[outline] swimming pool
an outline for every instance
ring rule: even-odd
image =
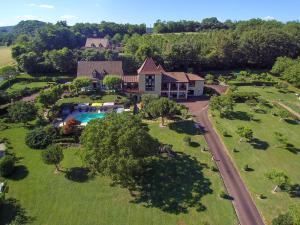
[[[104,113],[82,113],[77,115],[76,114],[75,119],[81,122],[82,123],[87,123],[94,119],[100,119],[105,117],[107,115]]]

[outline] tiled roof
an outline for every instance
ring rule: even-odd
[[[186,73],[187,77],[190,81],[196,81],[203,80],[205,79],[199,76],[199,75],[188,73]]]
[[[155,63],[152,58],[147,58],[142,65],[138,70],[138,74],[161,74],[161,72],[159,68],[155,65]]]
[[[187,83],[190,81],[187,78],[186,74],[183,72],[165,72],[164,74],[163,72],[162,82],[170,83],[177,82],[183,82]]]
[[[173,82],[187,83],[191,81],[192,81],[205,80],[199,76],[195,74],[193,74],[182,72],[163,72],[162,82],[167,83],[175,83]]]
[[[122,81],[126,83],[137,83],[139,82],[138,75],[125,75],[123,76],[122,77]]]
[[[87,38],[86,42],[85,47],[90,48],[94,47],[91,45],[93,45],[98,48],[102,48],[101,47],[105,48],[109,48],[110,44],[109,40],[105,38]]]
[[[84,76],[93,77],[93,73],[96,72],[100,74],[109,74],[123,76],[122,61],[79,61],[78,64],[77,72],[77,76]]]

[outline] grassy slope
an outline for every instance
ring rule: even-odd
[[[279,101],[283,103],[291,108],[295,111],[299,113],[300,113],[300,101],[296,95],[294,94],[296,93],[300,94],[300,90],[294,87],[291,87],[290,85],[289,90],[291,92],[285,93],[286,94],[280,92],[274,87],[264,87],[266,88],[259,87],[255,87],[245,86],[243,87],[239,87],[239,90],[242,91],[255,91],[261,94],[263,97],[272,101]]]
[[[27,216],[33,218],[32,224],[49,224],[53,225],[58,224],[83,224],[87,225],[92,224],[126,224],[130,225],[165,224],[200,224],[200,221],[208,220],[212,224],[236,224],[236,218],[231,204],[229,201],[218,199],[217,194],[222,186],[222,184],[218,174],[213,172],[208,169],[204,169],[204,174],[212,183],[211,187],[214,192],[203,197],[201,201],[207,208],[204,212],[198,212],[193,208],[189,209],[188,213],[177,214],[164,212],[158,208],[151,208],[146,207],[141,204],[129,203],[132,199],[127,190],[116,187],[110,187],[108,178],[98,177],[92,180],[85,182],[79,183],[67,180],[63,174],[55,175],[53,166],[47,166],[42,163],[40,157],[40,151],[30,149],[24,144],[24,140],[27,130],[21,127],[17,127],[0,132],[0,136],[9,138],[12,144],[14,150],[21,159],[19,164],[23,166],[28,170],[27,174],[18,170],[17,176],[9,180],[9,193],[7,197],[17,199],[27,213]],[[185,134],[176,132],[166,128],[159,128],[157,123],[150,125],[150,133],[164,142],[173,144],[175,149],[183,151],[195,157],[203,163],[212,164],[209,154],[200,152],[198,147],[184,147],[181,140]],[[65,158],[62,164],[64,168],[69,168],[82,165],[77,153],[80,151],[72,148],[65,151]],[[9,212],[13,211],[12,208],[4,208],[0,213],[0,224],[7,222]],[[203,137],[193,135],[193,140],[201,143],[202,146],[204,142]],[[189,126],[184,126],[183,129],[189,128]],[[178,184],[180,188],[180,180]]]
[[[300,200],[299,198],[292,198],[286,193],[281,192],[276,194],[270,193],[275,186],[264,176],[267,172],[274,168],[285,171],[290,176],[293,182],[298,183],[300,182],[300,152],[296,153],[293,153],[285,149],[276,147],[277,143],[273,133],[276,131],[280,132],[288,138],[288,142],[294,145],[299,151],[300,141],[299,134],[300,128],[300,124],[290,124],[284,121],[279,121],[278,117],[271,116],[271,114],[255,114],[255,118],[261,120],[261,122],[251,122],[237,119],[235,120],[222,119],[217,116],[211,118],[221,135],[225,130],[233,137],[222,137],[235,163],[260,210],[270,225],[271,220],[281,212],[285,211],[290,204]],[[258,138],[261,142],[262,146],[261,148],[255,148],[248,143],[243,142],[239,143],[239,138],[235,133],[238,126],[247,126],[254,130],[254,138]],[[235,109],[240,115],[244,112],[249,112],[252,110],[245,104],[238,104]],[[242,168],[247,164],[254,169],[254,172],[244,172]],[[256,197],[260,194],[267,195],[267,199],[261,200]],[[237,153],[233,153],[232,148],[235,148],[240,151]],[[252,87],[251,91],[255,91]]]
[[[11,56],[11,49],[8,47],[0,46],[0,67],[10,64],[12,64],[14,62]]]
[[[10,93],[10,92],[24,90],[22,89],[29,88],[43,88],[49,85],[48,84],[47,82],[19,82],[21,83],[16,83],[11,86],[11,87],[6,90],[6,91]]]

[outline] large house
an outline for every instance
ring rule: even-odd
[[[89,48],[104,49],[110,49],[112,48],[112,44],[111,43],[108,39],[104,38],[87,38],[85,45],[85,48]]]
[[[89,77],[93,80],[94,87],[104,88],[103,87],[102,81],[105,75],[110,74],[118,75],[122,80],[122,90],[126,93],[138,96],[145,93],[151,94],[155,94],[173,99],[186,99],[193,96],[200,96],[203,94],[204,84],[204,79],[196,74],[181,72],[166,72],[161,65],[156,65],[152,58],[147,58],[137,72],[137,75],[124,75],[123,73],[121,61],[109,61],[87,62],[82,61],[78,63],[78,69],[77,76],[80,77],[82,76]]]

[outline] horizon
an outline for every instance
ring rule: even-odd
[[[159,2],[158,0],[154,0],[150,3],[156,7],[150,7],[147,1],[130,0],[126,1],[116,0],[112,1],[106,0],[98,0],[89,4],[76,0],[75,1],[67,0],[61,2],[57,0],[46,1],[34,0],[33,1],[11,0],[13,1],[1,3],[1,6],[6,9],[0,16],[0,26],[13,26],[24,20],[37,20],[45,22],[55,23],[58,21],[66,21],[69,25],[73,25],[77,23],[99,23],[102,21],[114,22],[119,23],[144,24],[148,27],[152,27],[157,20],[166,21],[174,21],[187,20],[200,21],[205,18],[214,17],[223,22],[227,20],[237,21],[253,19],[276,20],[285,23],[291,21],[299,21],[300,18],[297,10],[300,6],[300,2],[293,0],[284,1],[280,0],[273,2],[271,0],[244,2],[241,0],[231,0],[224,2],[220,0],[215,0],[211,2],[203,1],[187,0],[183,3],[179,0]]]

